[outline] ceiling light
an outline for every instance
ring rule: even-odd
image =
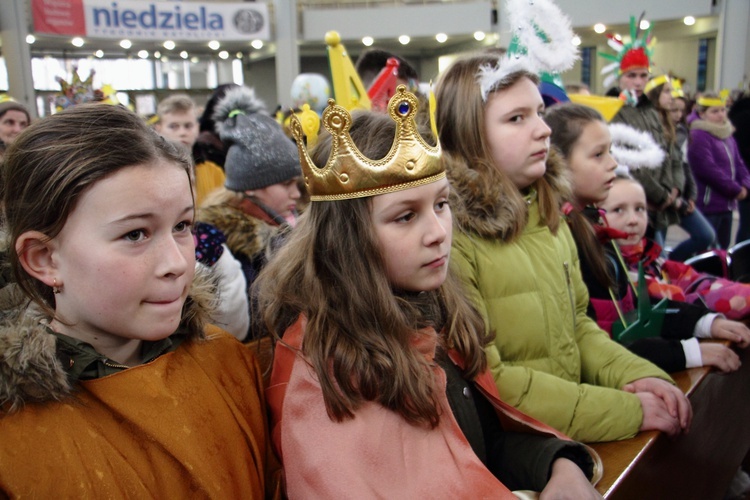
[[[154,58],[159,59],[161,58],[161,53],[159,51],[155,51],[154,54]]]
[[[212,49],[212,50],[216,50],[220,48],[220,42],[216,40],[212,40],[208,43],[208,47]]]
[[[643,21],[642,19],[639,26],[641,30],[646,30],[650,27],[650,23],[649,21],[644,19]]]
[[[444,33],[438,33],[435,37],[436,41],[440,43],[444,43],[446,40],[447,42],[448,36]]]
[[[219,52],[218,56],[222,59],[226,59],[229,57],[229,53],[225,50]]]
[[[606,30],[606,26],[602,23],[598,23],[594,25],[594,30],[595,32],[600,34],[605,32]]]
[[[126,39],[122,40],[119,44],[123,49],[129,49],[132,47],[132,43],[130,40]]]
[[[483,31],[476,31],[473,36],[474,36],[475,40],[480,41],[484,40],[486,35]]]
[[[97,50],[94,54],[97,58],[102,58],[104,54],[104,52],[100,49],[101,50]]]
[[[580,46],[582,42],[581,38],[577,35],[574,35],[571,40],[571,43],[575,46]]]
[[[180,52],[180,57],[184,59],[188,59],[189,55],[188,52],[183,50],[183,51]]]
[[[366,36],[362,38],[362,41],[363,45],[368,46],[368,47],[374,44],[374,40],[373,38],[369,36]]]
[[[238,51],[235,55],[236,58],[238,59],[242,59],[243,57],[243,53]]]
[[[685,17],[684,17],[683,21],[685,25],[690,26],[694,25],[696,23],[696,19],[692,16],[687,16]]]
[[[29,34],[26,36],[26,40],[27,44],[33,44],[36,40],[34,36],[35,35]]]
[[[258,50],[262,49],[264,45],[262,40],[256,39],[251,42],[251,46],[255,49]]]
[[[190,61],[195,64],[199,62],[199,58],[196,56],[192,56],[194,57],[191,57]]]
[[[172,50],[176,47],[176,43],[174,41],[170,40],[166,40],[163,44],[163,47],[167,49],[168,50]]]
[[[407,35],[400,35],[398,39],[401,44],[403,45],[407,45],[410,41],[410,37]]]
[[[84,41],[83,39],[79,37],[76,37],[71,40],[72,45],[73,45],[76,47],[81,47],[84,45]]]
[[[143,59],[147,59],[149,55],[148,51],[146,50],[140,50],[137,55],[138,55],[139,58]]]

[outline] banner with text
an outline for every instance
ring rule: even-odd
[[[252,2],[231,3],[150,1],[64,0],[31,0],[35,33],[101,38],[126,38],[134,40],[244,40],[255,39],[268,40],[270,36],[269,16],[267,4]]]

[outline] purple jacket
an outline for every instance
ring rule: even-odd
[[[695,177],[698,193],[696,203],[701,212],[705,214],[713,214],[733,210],[736,206],[736,198],[743,186],[750,191],[750,173],[741,157],[736,143],[731,134],[731,127],[728,128],[729,134],[724,137],[726,131],[721,126],[712,124],[700,119],[691,122],[690,141],[688,145],[688,161]]]

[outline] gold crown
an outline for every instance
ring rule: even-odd
[[[353,120],[347,110],[330,99],[322,117],[323,124],[332,136],[331,153],[325,167],[319,168],[312,162],[304,144],[302,127],[298,118],[294,116],[291,121],[291,132],[297,144],[305,183],[313,201],[328,201],[366,197],[398,191],[434,182],[446,176],[440,160],[440,146],[431,147],[424,140],[418,131],[414,118],[418,108],[418,99],[401,84],[388,104],[388,114],[397,123],[394,141],[388,154],[380,160],[372,160],[364,156],[355,145],[349,133]]]

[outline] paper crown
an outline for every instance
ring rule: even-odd
[[[396,124],[395,138],[390,150],[383,159],[373,160],[363,155],[354,143],[349,133],[353,118],[346,109],[331,99],[322,116],[323,125],[332,135],[331,152],[325,167],[320,168],[311,160],[303,139],[302,125],[296,116],[292,117],[290,127],[298,148],[304,179],[311,201],[331,201],[365,197],[394,192],[434,182],[446,176],[440,160],[440,145],[428,146],[418,131],[415,118],[418,108],[418,99],[401,84],[389,102],[388,113]]]
[[[707,107],[726,107],[726,99],[719,98],[713,97],[699,97],[696,102],[697,105]]]
[[[678,79],[673,79],[672,82],[672,97],[675,98],[685,98],[685,94],[684,90],[682,86],[682,82]]]
[[[61,85],[61,90],[56,94],[55,99],[56,110],[60,111],[74,105],[90,102],[104,102],[110,104],[119,104],[116,98],[114,89],[109,85],[104,85],[98,89],[94,89],[93,80],[96,72],[92,69],[86,79],[82,80],[79,75],[77,66],[74,65],[70,82],[61,77],[56,77],[57,82]]]
[[[598,52],[599,56],[612,62],[601,70],[602,75],[607,75],[603,83],[607,87],[612,85],[617,77],[633,68],[650,68],[653,50],[656,40],[651,35],[651,27],[644,31],[640,30],[640,21],[645,14],[644,12],[638,20],[633,16],[630,17],[630,41],[626,43],[611,34],[607,35],[607,43],[617,54]]]
[[[668,82],[672,83],[672,79],[667,75],[660,75],[649,80],[646,84],[644,88],[644,94],[648,94],[655,88]]]
[[[722,89],[719,93],[718,97],[713,97],[703,96],[698,98],[696,102],[697,105],[707,107],[726,107],[728,99],[730,95],[730,89]]]

